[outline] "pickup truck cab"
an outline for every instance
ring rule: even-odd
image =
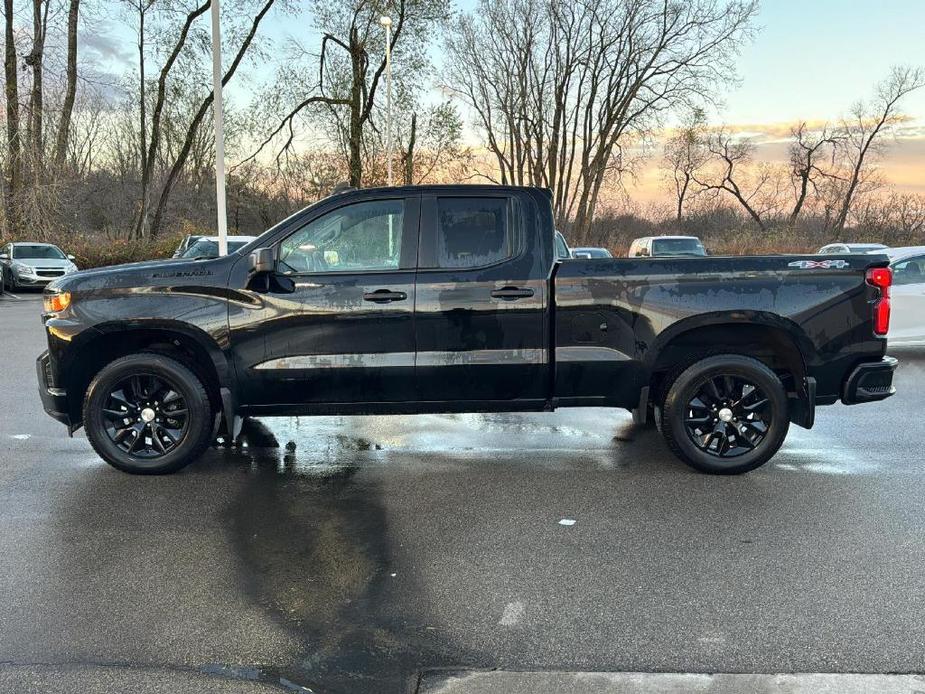
[[[73,430],[83,425],[95,450],[113,466],[133,474],[174,472],[200,455],[220,431],[234,437],[243,416],[523,411],[551,411],[558,407],[605,406],[631,410],[639,424],[657,423],[673,453],[700,471],[739,474],[765,463],[781,445],[791,422],[810,428],[817,404],[873,402],[890,396],[896,361],[885,356],[891,274],[886,256],[683,257],[558,260],[549,192],[540,189],[492,186],[422,186],[348,191],[327,198],[291,216],[236,253],[215,259],[156,261],[81,272],[55,281],[46,289],[44,321],[50,348],[38,358],[39,387],[46,411]]]

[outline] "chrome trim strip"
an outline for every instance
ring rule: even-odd
[[[546,364],[546,351],[542,349],[500,349],[496,350],[432,351],[416,353],[408,352],[358,354],[334,354],[302,355],[278,358],[259,363],[252,368],[258,370],[303,370],[333,368],[377,368],[412,367],[416,364],[420,366],[490,365],[513,364]]]
[[[371,368],[414,367],[414,352],[395,352],[393,353],[337,354],[304,355],[285,357],[270,360],[257,364],[254,368],[258,370],[297,370],[339,368]]]
[[[557,362],[596,362],[625,361],[631,358],[618,350],[606,347],[581,345],[583,346],[574,346],[556,347],[555,354]]]
[[[516,364],[546,364],[546,353],[544,349],[522,349],[469,350],[459,351],[436,351],[418,352],[416,365],[421,366],[485,365]]]

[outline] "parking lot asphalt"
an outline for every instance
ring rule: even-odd
[[[201,461],[173,476],[142,478],[121,474],[98,459],[80,432],[69,440],[63,427],[43,414],[36,390],[34,359],[44,347],[37,293],[0,300],[0,691],[21,691],[50,678],[65,691],[93,691],[92,683],[123,676],[136,683],[132,691],[170,691],[166,683],[200,678],[214,684],[195,691],[412,692],[422,673],[447,670],[686,672],[694,673],[809,672],[917,673],[925,671],[925,354],[899,352],[898,395],[881,404],[820,408],[813,431],[794,428],[779,455],[764,468],[740,477],[701,476],[673,458],[655,432],[634,430],[628,413],[601,409],[565,410],[553,414],[290,418],[249,422],[246,448],[209,451]]]

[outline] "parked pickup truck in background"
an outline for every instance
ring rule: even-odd
[[[329,197],[285,220],[236,253],[212,260],[164,260],[82,272],[55,281],[46,289],[44,322],[50,348],[37,359],[40,391],[47,412],[73,430],[83,425],[94,448],[107,462],[130,473],[162,473],[177,470],[201,454],[220,430],[233,436],[242,416],[524,411],[550,411],[560,407],[601,406],[630,409],[640,424],[656,422],[673,453],[694,467],[711,473],[741,473],[762,465],[779,449],[791,423],[811,428],[817,405],[874,401],[891,396],[895,360],[885,356],[891,274],[886,256],[685,257],[557,260],[550,196],[541,189],[486,186],[426,186],[350,191]]]

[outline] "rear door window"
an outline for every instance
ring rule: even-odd
[[[438,267],[448,269],[481,267],[498,263],[513,256],[513,237],[509,202],[507,198],[493,197],[439,197],[436,203],[436,262]]]

